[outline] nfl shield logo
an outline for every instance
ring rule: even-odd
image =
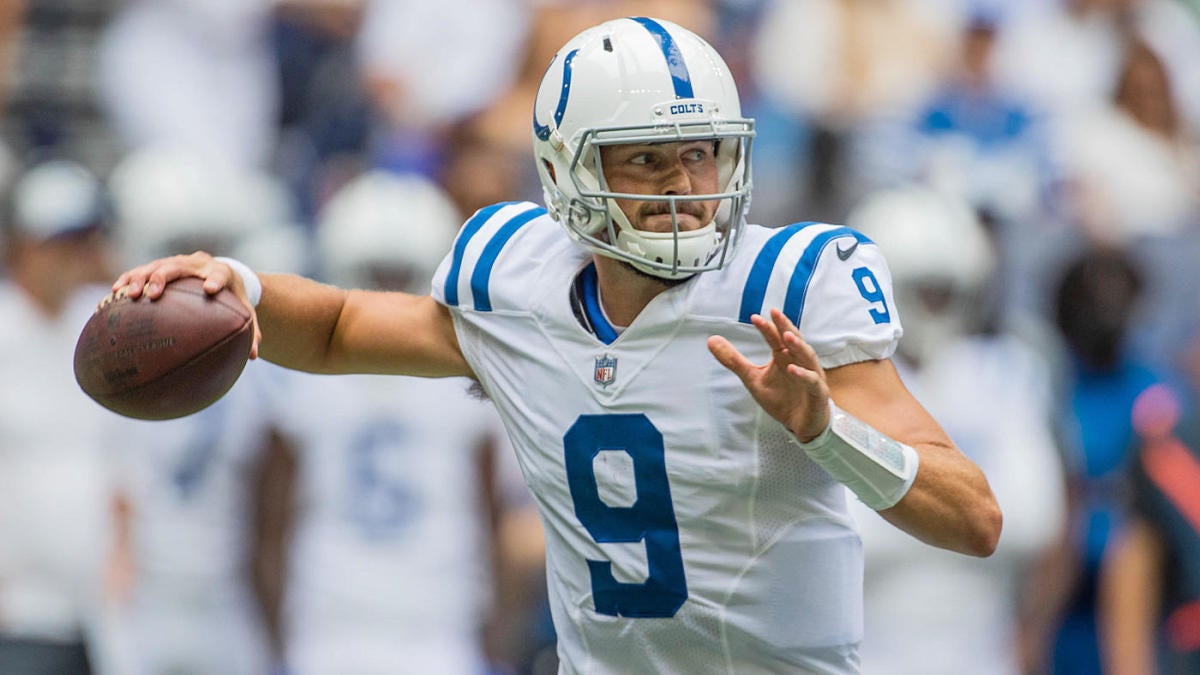
[[[617,363],[616,357],[608,354],[595,357],[594,381],[602,387],[606,387],[615,380],[615,374]]]

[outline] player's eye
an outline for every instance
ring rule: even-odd
[[[712,154],[710,146],[706,144],[686,148],[683,154],[683,160],[693,162],[699,162],[707,160]]]

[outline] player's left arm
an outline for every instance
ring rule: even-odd
[[[906,389],[889,359],[869,360],[823,370],[813,348],[801,338],[798,328],[776,308],[768,317],[754,316],[751,321],[771,349],[772,357],[766,364],[753,364],[724,337],[712,336],[708,346],[718,360],[737,375],[761,407],[788,429],[814,460],[853,490],[888,521],[928,544],[980,557],[992,554],[998,541],[1003,517],[982,471],[961,453],[935,420]],[[856,450],[846,439],[869,437],[864,450]]]
[[[825,373],[831,397],[841,409],[888,437],[913,448],[919,458],[919,468],[910,488],[894,506],[877,512],[889,522],[928,544],[972,555],[986,556],[995,551],[1003,517],[982,470],[963,454],[936,421],[905,387],[891,361],[886,359],[860,362],[831,369]]]

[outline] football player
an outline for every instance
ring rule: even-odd
[[[492,406],[470,395],[467,378],[430,379],[365,375],[331,378],[295,373],[279,400],[279,417],[296,454],[295,499],[285,601],[287,667],[294,675],[428,673],[474,675],[487,671],[488,661],[512,655],[485,654],[483,621],[493,600],[492,535],[512,531],[506,525],[537,522],[518,513],[532,507],[514,461],[502,462],[511,452],[502,440],[502,427]],[[425,287],[452,240],[460,218],[454,206],[436,185],[424,179],[370,170],[349,182],[322,208],[317,233],[317,254],[324,277],[348,287],[418,291]],[[506,569],[505,579],[540,579],[540,570]],[[540,532],[524,539],[537,542]]]
[[[865,635],[861,652],[864,673],[1012,675],[1023,672],[1019,648],[1027,607],[1021,606],[1027,575],[1065,529],[1066,505],[1061,457],[1052,429],[1051,366],[1032,340],[1005,325],[992,328],[988,291],[994,288],[996,252],[983,223],[966,201],[922,187],[909,186],[873,193],[848,215],[847,223],[876,242],[887,257],[895,287],[896,302],[907,323],[895,360],[904,383],[986,474],[1005,513],[1005,536],[994,554],[984,563],[921,544],[876,517],[864,504],[852,503],[851,511],[859,523],[865,551]],[[1021,425],[997,424],[997,419],[1022,419]]]
[[[278,622],[281,552],[279,515],[269,479],[289,456],[267,404],[283,370],[265,362],[249,364],[226,396],[193,416],[163,421],[130,421],[120,447],[127,502],[119,512],[127,534],[126,587],[122,604],[124,659],[145,675],[185,672],[218,675],[259,675],[281,657]],[[286,221],[288,213],[278,184],[263,173],[235,171],[182,150],[146,147],[123,158],[110,176],[117,218],[117,234],[125,250],[152,256],[205,249],[230,253],[242,251],[240,244]]]
[[[4,273],[0,277],[0,390],[0,672],[16,675],[51,672],[66,675],[87,675],[105,665],[105,630],[102,611],[103,569],[113,533],[107,516],[114,493],[107,458],[111,440],[107,435],[108,413],[82,394],[68,364],[79,332],[104,292],[102,284],[113,268],[103,185],[95,173],[74,160],[54,159],[31,164],[19,174],[7,193],[0,250]]]
[[[482,209],[467,221],[434,277],[432,296],[342,290],[294,276],[256,275],[242,263],[200,254],[151,262],[120,275],[113,286],[157,298],[165,281],[185,275],[202,276],[211,292],[229,285],[256,307],[262,356],[292,368],[314,371],[474,377],[497,407],[545,523],[547,576],[562,672],[854,673],[862,627],[862,548],[847,509],[843,485],[895,525],[930,544],[981,557],[994,551],[1002,516],[984,476],[903,386],[890,359],[901,333],[885,259],[869,238],[837,224],[801,223],[777,229],[746,225],[754,121],[742,116],[733,77],[719,54],[698,36],[670,22],[641,17],[600,23],[568,41],[549,65],[533,107],[533,144],[547,204],[503,203]]]

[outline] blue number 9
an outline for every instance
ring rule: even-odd
[[[876,278],[870,269],[866,267],[858,267],[852,271],[852,276],[862,297],[872,303],[878,303],[880,308],[870,308],[869,313],[875,324],[890,323],[890,315],[885,296]]]
[[[594,605],[598,613],[612,616],[665,618],[674,616],[688,596],[678,531],[665,464],[665,449],[662,435],[644,414],[581,415],[564,436],[566,474],[577,517],[597,543],[624,543],[644,541],[649,573],[644,583],[622,583],[613,578],[611,561],[586,560],[591,576]],[[624,450],[632,458],[637,499],[630,507],[612,507],[600,499],[593,461],[602,450]]]

